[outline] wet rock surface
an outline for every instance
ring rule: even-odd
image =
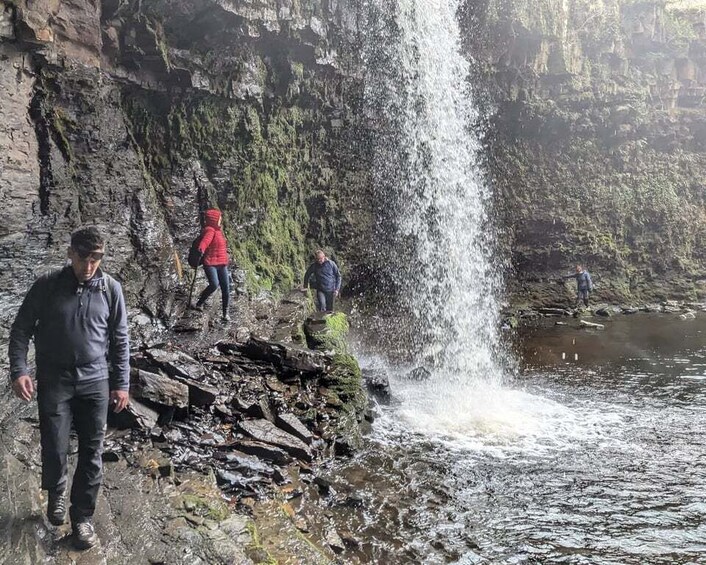
[[[684,300],[669,299],[658,303],[617,305],[601,303],[586,308],[576,308],[544,307],[536,309],[523,309],[505,313],[502,328],[507,332],[520,328],[553,325],[582,327],[588,329],[603,329],[617,318],[639,314],[661,314],[687,321],[694,319],[706,311],[706,303]],[[370,381],[366,380],[372,393]]]
[[[0,496],[0,520],[12,539],[8,548],[0,550],[0,563],[136,563],[260,563],[278,555],[304,563],[328,563],[345,550],[345,542],[336,538],[328,521],[304,526],[300,513],[316,501],[308,497],[319,466],[339,454],[354,452],[356,441],[347,437],[353,422],[365,421],[356,404],[341,400],[334,404],[322,391],[336,383],[334,360],[328,354],[256,336],[237,343],[228,331],[212,344],[207,333],[189,341],[174,333],[175,340],[132,351],[131,400],[127,410],[110,416],[103,460],[106,476],[95,521],[102,545],[84,554],[71,549],[68,526],[57,529],[49,526],[44,517],[46,505],[39,487],[39,453],[36,403],[22,404],[6,391],[0,399],[0,432],[6,440],[1,448],[5,470],[0,487],[8,496]],[[269,334],[273,326],[262,325],[258,330]],[[271,320],[280,319],[275,308]]]

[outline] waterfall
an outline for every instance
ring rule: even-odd
[[[479,168],[481,145],[471,126],[478,116],[469,82],[469,62],[463,57],[457,15],[460,0],[370,0],[366,36],[366,111],[373,128],[374,178],[379,208],[377,262],[388,280],[386,290],[395,295],[402,320],[395,327],[411,364],[429,367],[435,383],[452,381],[498,383],[502,375],[501,350],[498,337],[500,275],[492,260],[494,233],[488,214],[492,196]]]

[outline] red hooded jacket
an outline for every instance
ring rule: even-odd
[[[205,225],[202,231],[201,238],[198,248],[200,252],[204,254],[203,260],[203,264],[207,266],[213,266],[228,265],[229,260],[226,240],[219,224],[221,216],[221,211],[214,209],[209,209],[205,211]]]

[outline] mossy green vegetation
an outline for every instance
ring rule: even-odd
[[[554,1],[515,4],[511,11],[500,10],[506,3],[492,0],[487,8],[486,31],[495,52],[504,52],[497,40],[509,26],[518,32],[512,41],[526,48],[508,53],[501,65],[478,66],[479,82],[493,83],[492,97],[498,108],[488,141],[488,172],[494,186],[504,225],[499,235],[501,253],[513,259],[512,278],[518,277],[516,302],[554,303],[559,298],[554,287],[540,286],[576,263],[586,264],[597,283],[597,300],[621,301],[648,300],[670,295],[693,296],[695,285],[683,282],[700,278],[706,259],[706,217],[703,179],[706,174],[702,97],[693,87],[698,64],[692,53],[706,49],[706,42],[697,32],[703,24],[701,15],[672,3],[617,1],[598,4],[585,0],[562,5]],[[562,53],[566,72],[558,72],[550,62],[552,53]],[[520,80],[530,68],[536,78]]]
[[[339,353],[334,356],[331,369],[325,380],[330,390],[334,391],[343,402],[356,401],[362,393],[362,377],[360,368],[356,358],[348,353]]]
[[[343,353],[348,351],[346,337],[349,331],[349,325],[346,314],[340,312],[324,315],[320,320],[309,320],[304,326],[304,332],[310,347],[324,351],[335,351]]]
[[[224,501],[210,497],[194,494],[185,494],[181,496],[181,501],[184,509],[196,516],[210,519],[219,522],[224,520],[229,516],[230,512]]]
[[[247,549],[248,556],[252,561],[258,565],[277,565],[277,560],[273,558],[263,545],[259,533],[256,523],[253,520],[248,521],[246,526],[252,540]]]
[[[224,230],[236,263],[246,271],[248,286],[253,289],[281,290],[291,288],[304,270],[304,262],[308,255],[305,233],[310,219],[304,198],[314,172],[310,163],[311,140],[304,122],[313,116],[297,107],[276,107],[268,110],[213,96],[188,97],[170,106],[163,107],[153,94],[141,99],[132,95],[124,100],[135,137],[142,147],[149,167],[163,183],[168,183],[171,167],[189,159],[197,159],[203,163],[210,178],[216,179],[208,195],[209,205],[217,206],[224,211]]]

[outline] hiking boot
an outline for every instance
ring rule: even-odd
[[[65,492],[60,492],[54,493],[50,492],[49,494],[47,512],[47,517],[50,523],[55,526],[60,526],[64,524],[66,519],[66,499]]]
[[[204,308],[202,304],[197,303],[197,304],[191,306],[191,310],[192,309],[196,311],[203,312]]]
[[[73,539],[75,547],[83,550],[88,549],[94,546],[98,543],[98,537],[91,522],[87,521],[82,521],[73,525]]]
[[[221,321],[225,323],[230,322],[231,320],[231,318],[229,314],[225,314],[221,317]]]

